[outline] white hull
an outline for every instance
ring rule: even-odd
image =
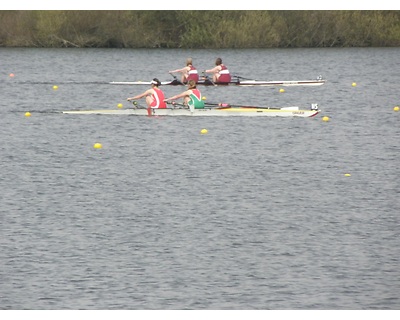
[[[211,86],[273,86],[320,86],[325,84],[326,80],[323,80],[320,75],[317,79],[313,80],[305,80],[283,81],[265,81],[257,80],[245,79],[238,77],[228,83],[215,83],[208,79],[200,80],[196,85]],[[148,81],[129,81],[125,82],[121,81],[120,82],[114,81],[109,84],[118,85],[149,85],[152,83]],[[185,85],[175,78],[173,80],[167,81],[162,81],[161,84],[162,85],[180,86]]]
[[[246,86],[246,87],[253,86],[282,86],[286,87],[291,86],[320,86],[325,84],[326,80],[312,80],[290,81],[267,81],[249,80],[243,81],[233,82],[222,84],[215,83],[199,82],[198,85],[213,86]],[[116,85],[150,85],[150,82],[146,81],[142,81],[122,82],[114,81],[109,84]],[[169,85],[176,86],[183,85],[180,83],[175,83],[172,81],[162,81],[160,85]]]
[[[313,117],[321,111],[317,109],[301,109],[298,107],[274,108],[241,107],[216,108],[211,108],[197,109],[192,112],[188,109],[180,108],[154,109],[110,109],[63,111],[64,114],[78,114],[82,115],[87,114],[116,115],[126,115],[149,116],[226,116],[235,116],[266,117]]]

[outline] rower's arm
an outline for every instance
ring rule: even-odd
[[[182,98],[191,94],[191,92],[192,91],[188,90],[184,92],[182,92],[182,93],[171,97],[166,99],[163,100],[165,101],[175,100],[181,98]]]
[[[140,99],[144,97],[145,96],[152,94],[152,92],[150,88],[149,90],[147,90],[141,94],[135,96],[127,99],[128,101],[133,100]]]
[[[167,72],[169,73],[184,72],[185,72],[186,68],[181,68],[183,69],[178,69]]]
[[[219,71],[220,69],[219,70],[218,66],[215,67],[211,69],[203,71],[206,73],[215,73]]]

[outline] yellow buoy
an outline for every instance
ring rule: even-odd
[[[353,87],[357,86],[356,82],[353,82],[352,85]]]
[[[53,87],[53,90],[57,90],[58,88],[57,84],[56,86],[55,84]]]
[[[284,93],[285,91],[282,87],[279,91],[280,93]]]
[[[102,148],[102,144],[100,143],[95,143],[94,146],[95,149],[101,149]]]
[[[397,112],[397,110],[398,112],[400,108],[399,107],[399,106],[396,106],[392,109]]]
[[[31,115],[31,113],[30,112],[26,112],[25,115],[26,117],[30,117]]]
[[[208,130],[206,129],[202,129],[201,132],[201,134],[207,134],[208,132]]]
[[[321,119],[325,122],[329,121],[329,117],[327,116],[325,116]]]
[[[121,104],[120,102],[117,106],[118,108],[122,108],[123,106],[122,102]]]
[[[343,174],[348,177],[351,176],[351,175],[352,174],[348,173]]]
[[[206,97],[204,96],[203,95],[202,100],[206,100]]]

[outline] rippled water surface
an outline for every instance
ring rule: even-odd
[[[399,104],[400,77],[398,67],[400,49],[362,49],[196,50],[0,49],[0,200],[0,280],[0,309],[396,309],[400,309],[400,180],[399,157],[400,113],[392,109]],[[144,91],[146,86],[114,86],[107,82],[159,79],[170,80],[168,70],[181,67],[188,56],[192,56],[199,71],[212,67],[216,57],[221,56],[232,73],[261,80],[309,80],[321,75],[328,81],[323,87],[287,87],[282,94],[277,87],[209,87],[200,89],[209,102],[281,106],[319,104],[322,112],[314,118],[155,118],[128,116],[63,115],[60,110],[114,108],[121,102],[127,108],[126,98]],[[184,88],[164,87],[167,97],[179,93]],[[103,145],[101,149],[92,148],[97,141]],[[204,127],[208,134],[199,134]]]

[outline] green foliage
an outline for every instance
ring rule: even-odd
[[[400,11],[394,11],[260,11],[237,11],[233,10],[221,11],[116,11],[49,11],[0,11],[0,46],[43,47],[107,47],[152,48],[162,47],[171,48],[260,48],[283,47],[303,47],[400,46]]]

